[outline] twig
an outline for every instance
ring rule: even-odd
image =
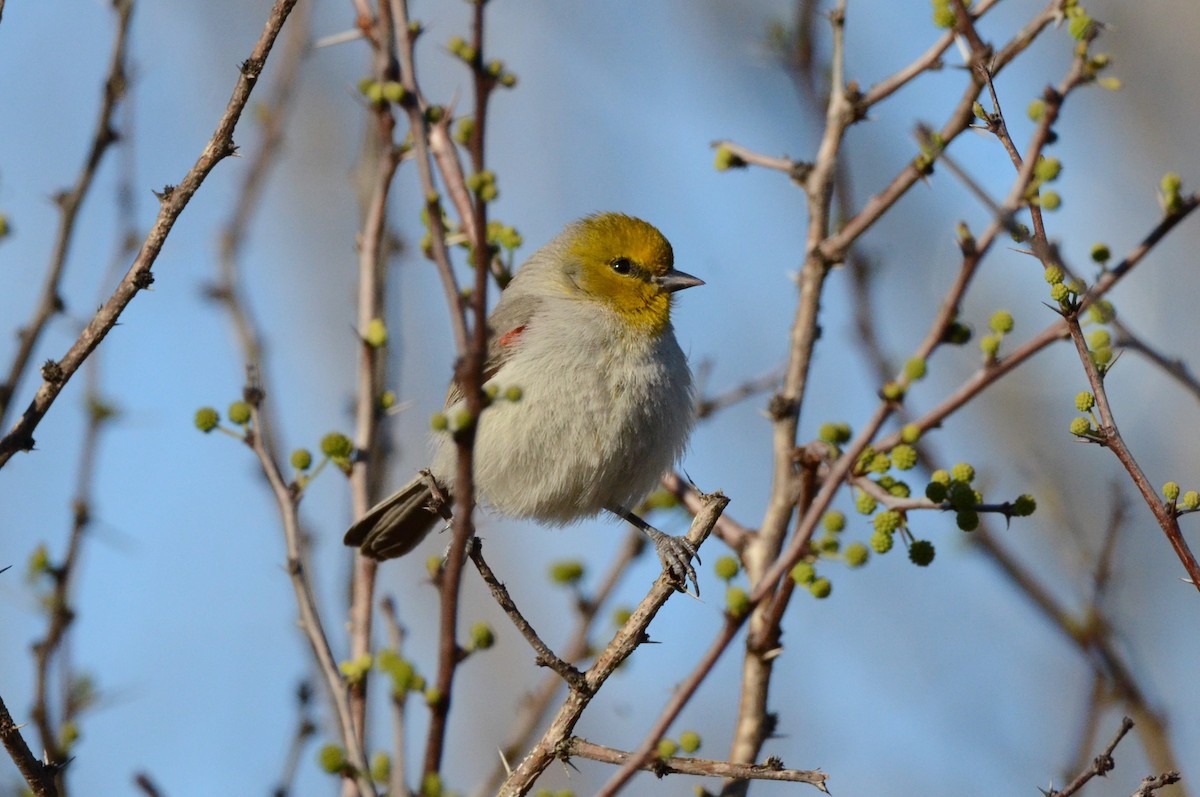
[[[408,691],[400,692],[393,690],[390,701],[393,737],[392,741],[393,751],[388,784],[388,797],[407,797],[408,793],[405,785],[407,769],[406,742],[406,719],[405,702]],[[395,603],[391,596],[387,596],[380,602],[391,648],[401,656],[404,631],[398,620]]]
[[[1200,591],[1200,566],[1183,536],[1173,506],[1164,503],[1125,443],[1117,425],[1104,385],[1103,376],[1093,361],[1076,313],[1067,313],[1065,320],[1091,387],[1102,424],[1099,430],[1102,445],[1112,451],[1125,469],[1165,534],[1182,564],[1194,588]]]
[[[721,631],[684,681],[673,691],[672,696],[637,748],[597,793],[596,797],[612,797],[624,786],[635,773],[651,763],[656,745],[703,681],[707,678],[719,658],[736,634],[742,623],[738,618],[727,615]]]
[[[641,769],[652,772],[658,777],[668,774],[683,774],[716,777],[808,783],[827,793],[824,783],[828,775],[818,770],[801,770],[787,769],[775,758],[763,764],[747,764],[690,757],[671,756],[666,758],[656,757],[642,764]],[[565,745],[564,756],[576,756],[605,763],[625,765],[630,761],[631,753],[593,743],[578,737],[571,737]]]
[[[59,793],[56,782],[57,767],[42,763],[31,751],[20,732],[20,727],[15,723],[2,698],[0,698],[0,741],[33,793],[37,797],[56,797]]]
[[[563,745],[571,735],[576,724],[598,690],[617,668],[643,641],[649,624],[669,598],[676,592],[674,579],[664,572],[657,578],[649,592],[627,621],[584,674],[585,690],[571,689],[559,710],[540,740],[508,777],[498,792],[498,797],[515,797],[526,794],[538,777],[554,759],[563,755]],[[711,532],[728,501],[724,495],[716,493],[708,496],[704,509],[694,518],[687,536],[688,541],[698,549]]]
[[[426,777],[440,770],[453,682],[461,656],[456,639],[461,580],[467,542],[475,534],[472,517],[475,501],[473,454],[477,426],[473,424],[456,436],[457,463],[453,536],[440,584],[441,598],[439,625],[438,667],[435,687],[439,699],[433,702],[423,768]],[[474,260],[474,283],[470,299],[471,333],[468,345],[458,351],[456,381],[461,388],[470,417],[478,419],[485,405],[482,390],[489,331],[487,325],[487,286],[492,258],[487,238],[487,203],[479,193],[473,195],[473,215],[463,220]],[[484,69],[484,3],[475,3],[472,8],[471,39],[474,106],[474,130],[468,146],[474,171],[478,174],[485,170],[485,141],[488,99],[497,79]],[[439,123],[445,131],[450,119],[446,115]],[[452,176],[443,172],[443,179],[450,180]]]
[[[644,550],[646,538],[639,530],[631,529],[616,556],[605,571],[594,594],[577,602],[578,615],[575,626],[564,647],[563,660],[573,665],[588,655],[591,648],[590,637],[594,622],[632,562]],[[505,762],[519,755],[528,744],[551,701],[561,690],[565,680],[556,672],[549,672],[538,687],[522,701],[501,752],[501,760],[484,785],[474,791],[477,796],[494,793],[508,773]]]
[[[852,243],[874,225],[877,220],[915,184],[922,178],[922,172],[913,165],[909,165],[895,177],[884,190],[870,198],[862,208],[835,233],[820,244],[821,254],[831,262],[841,262]],[[1055,19],[1061,1],[1053,0],[990,59],[990,73],[997,74],[1032,42],[1041,31]],[[982,87],[982,79],[974,73],[971,84],[967,87],[947,122],[937,133],[945,146],[967,129],[973,118],[972,107]]]
[[[255,375],[251,371],[245,397],[252,408],[251,423],[247,430],[246,443],[252,448],[271,487],[282,522],[287,550],[287,569],[296,597],[301,628],[309,642],[335,713],[342,742],[354,771],[348,776],[355,780],[361,797],[373,797],[376,793],[369,772],[369,767],[361,741],[356,732],[347,691],[323,628],[317,602],[302,560],[303,545],[298,515],[297,494],[285,480],[277,462],[266,449],[261,436],[255,432],[260,423],[261,405],[261,388],[257,385]]]
[[[389,194],[401,156],[394,140],[395,119],[388,103],[375,103],[370,107],[371,147],[375,160],[370,169],[369,191],[358,241],[357,325],[359,337],[355,406],[355,448],[358,455],[350,473],[351,502],[353,517],[362,517],[378,498],[385,468],[383,442],[379,433],[380,400],[387,369],[387,344],[369,340],[369,326],[382,320],[385,310],[387,253],[385,247]],[[356,659],[370,653],[377,561],[356,551],[354,556],[349,615],[351,657]],[[373,76],[379,82],[396,79],[397,69],[390,43],[397,41],[399,32],[387,1],[380,3],[376,29],[379,45],[374,52]],[[356,732],[360,739],[366,740],[366,678],[351,686],[351,705]]]
[[[679,473],[673,470],[662,478],[662,487],[675,496],[693,516],[703,509],[705,495]],[[740,552],[755,532],[749,529],[723,512],[714,529],[714,534],[735,552]]]
[[[164,797],[163,793],[146,772],[139,772],[134,778],[135,785],[148,797]]]
[[[483,557],[481,540],[475,538],[470,547],[469,556],[500,607],[530,644],[536,655],[537,664],[554,670],[562,679],[576,688],[583,688],[582,673],[572,665],[557,656],[540,637],[515,604],[503,583],[500,582]]]
[[[1177,783],[1181,780],[1181,774],[1176,770],[1172,770],[1156,776],[1146,776],[1142,781],[1138,789],[1133,793],[1132,797],[1151,797],[1155,791],[1167,785],[1171,785]]]
[[[780,382],[780,375],[777,371],[749,380],[726,391],[711,397],[701,398],[697,403],[696,415],[698,420],[707,418],[719,411],[749,398],[776,389]]]
[[[231,136],[264,67],[273,45],[296,0],[275,0],[262,33],[248,59],[241,64],[240,73],[231,97],[212,136],[195,164],[178,185],[165,188],[161,193],[159,214],[131,266],[115,290],[60,360],[48,362],[42,369],[43,383],[17,423],[0,442],[0,469],[18,452],[31,450],[35,444],[33,433],[71,377],[117,323],[121,314],[135,296],[154,282],[152,268],[175,222],[216,164],[237,151]]]
[[[311,687],[307,680],[299,682],[296,691],[297,715],[297,724],[289,746],[279,784],[272,792],[272,797],[287,797],[291,790],[300,765],[305,745],[318,729],[309,714],[311,701]]]
[[[1115,767],[1115,762],[1112,755],[1116,747],[1124,737],[1134,726],[1134,722],[1128,717],[1124,717],[1120,728],[1115,736],[1107,746],[1093,761],[1090,766],[1085,769],[1061,791],[1052,790],[1047,793],[1047,797],[1070,797],[1094,777],[1098,776],[1103,777]]]
[[[127,90],[127,51],[128,35],[134,0],[113,0],[112,6],[116,14],[116,31],[103,91],[102,102],[85,161],[71,189],[57,193],[55,199],[60,211],[59,221],[49,265],[41,293],[35,305],[34,316],[18,333],[18,349],[9,368],[7,379],[0,385],[0,429],[7,427],[8,410],[38,342],[50,319],[63,310],[65,305],[59,291],[69,252],[74,239],[76,220],[103,157],[119,137],[113,122],[117,108]]]

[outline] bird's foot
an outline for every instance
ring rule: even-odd
[[[674,581],[677,590],[699,597],[699,589],[697,575],[691,563],[694,558],[697,564],[701,563],[695,547],[684,536],[672,536],[658,530],[637,515],[623,507],[615,506],[607,510],[625,520],[643,532],[653,543],[664,572]],[[695,589],[695,593],[690,593],[687,588],[689,579]]]
[[[695,597],[699,597],[699,589],[697,575],[691,563],[693,559],[700,565],[700,559],[695,548],[685,537],[669,535],[650,526],[641,529],[653,543],[664,572],[676,582],[676,589],[686,593],[689,580],[693,586]]]

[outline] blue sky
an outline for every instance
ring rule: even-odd
[[[222,162],[181,218],[156,266],[154,291],[138,296],[101,348],[101,383],[123,414],[103,439],[93,529],[80,568],[71,656],[100,686],[102,703],[86,717],[71,776],[78,793],[130,794],[132,773],[147,770],[170,796],[268,793],[277,779],[295,718],[294,685],[312,669],[296,627],[279,525],[248,449],[191,427],[195,408],[237,399],[244,375],[226,318],[201,293],[216,272],[216,232],[228,215],[244,161]],[[494,1],[489,7],[489,51],[521,77],[517,90],[495,95],[488,153],[502,192],[492,214],[521,229],[525,256],[578,215],[616,209],[652,220],[673,242],[678,266],[709,283],[680,297],[674,326],[693,363],[707,362],[713,392],[776,369],[786,352],[805,222],[803,194],[776,173],[713,171],[711,141],[727,137],[766,154],[809,157],[819,130],[763,43],[768,22],[789,16],[791,3],[570,3]],[[1009,794],[1063,781],[1088,700],[1089,667],[942,518],[921,518],[921,532],[939,547],[935,566],[919,572],[895,554],[854,573],[831,567],[832,599],[796,601],[773,691],[782,735],[767,746],[791,767],[824,767],[837,794]],[[315,51],[306,62],[284,154],[244,253],[247,283],[270,342],[269,374],[287,446],[314,445],[327,430],[347,429],[353,370],[355,196],[351,178],[365,117],[354,87],[369,58],[360,42]],[[1163,2],[1141,19],[1114,2],[1088,4],[1116,27],[1104,40],[1127,87],[1119,93],[1090,90],[1073,97],[1061,126],[1064,206],[1050,230],[1077,263],[1097,239],[1125,252],[1159,216],[1152,188],[1167,169],[1200,180],[1194,144],[1196,49],[1184,47],[1188,4]],[[94,116],[112,23],[104,3],[7,4],[0,34],[0,204],[16,232],[0,244],[0,321],[15,330],[39,288],[57,217],[50,195],[74,179]],[[1044,355],[932,438],[947,462],[974,461],[991,497],[1035,492],[1043,509],[1002,539],[1073,606],[1078,604],[1097,542],[1119,472],[1106,452],[1072,443],[1065,430],[1084,377],[1066,348]],[[156,211],[151,191],[181,178],[210,134],[269,4],[147,2],[134,19],[133,176],[140,225]],[[38,430],[38,452],[14,458],[0,474],[0,565],[16,565],[0,578],[0,692],[13,713],[24,713],[33,692],[28,645],[43,627],[35,597],[17,572],[40,541],[57,554],[66,541],[83,414],[77,377]],[[1194,776],[1200,731],[1193,699],[1198,617],[1163,537],[1135,499],[1109,606],[1134,667],[1171,721],[1177,751]],[[862,240],[881,268],[872,286],[889,354],[902,359],[916,344],[956,265],[955,222],[984,227],[988,213],[941,170]],[[415,408],[392,419],[396,484],[423,464],[427,414],[439,407],[453,354],[433,267],[411,254],[396,261],[390,295],[394,389]],[[638,738],[720,624],[720,588],[708,568],[705,601],[674,600],[652,626],[653,637],[590,710],[579,733],[621,747]],[[452,732],[452,786],[465,791],[493,766],[492,752],[522,692],[540,679],[526,647],[470,576],[463,620],[489,619],[501,634],[498,648],[464,666]],[[492,564],[552,643],[565,636],[570,597],[545,585],[548,562],[582,555],[599,572],[625,531],[604,521],[554,531],[483,519]],[[1196,405],[1131,355],[1111,385],[1119,418],[1153,480],[1195,484]],[[736,406],[698,429],[683,467],[700,488],[725,490],[733,517],[754,526],[767,496],[770,436],[761,397]],[[877,191],[914,155],[913,125],[944,119],[964,83],[951,51],[946,68],[884,104],[846,140],[858,202]],[[801,437],[828,419],[863,423],[877,388],[855,347],[846,274],[832,274]],[[1194,219],[1114,298],[1133,327],[1177,355],[1194,338]],[[69,310],[52,324],[35,361],[61,355],[106,289],[116,221],[117,157],[108,158],[85,209],[63,287]],[[849,3],[847,74],[867,87],[911,60],[936,37],[925,1]],[[1019,339],[1049,323],[1040,276],[1024,256],[1003,249],[993,255],[964,309],[977,328],[1000,306],[1013,311]],[[325,473],[303,504],[315,537],[316,580],[336,637],[349,560],[339,540],[350,519],[345,481]],[[398,596],[411,654],[431,672],[436,604],[421,563],[443,543],[433,539],[415,557],[383,566],[380,588]],[[414,2],[413,14],[428,25],[419,66],[431,97],[465,96],[468,75],[439,45],[465,29],[466,4]],[[1053,30],[996,83],[1018,142],[1030,132],[1023,107],[1064,69],[1073,42]],[[704,755],[725,755],[740,657],[735,644],[679,723],[705,733]],[[990,191],[1004,191],[1011,171],[996,143],[970,133],[951,150]],[[976,349],[942,353],[909,402],[927,409],[978,364]],[[415,171],[406,163],[398,175],[391,221],[412,242],[419,234]],[[1130,739],[1106,788],[1128,794],[1151,768]],[[982,32],[1003,41],[1041,4],[1002,3]],[[322,1],[313,9],[315,37],[349,27],[351,5]],[[608,772],[584,761],[572,780],[555,768],[546,784],[592,791]],[[635,602],[655,573],[649,559],[632,571],[619,600]],[[308,751],[295,794],[330,793]],[[687,793],[693,784],[681,777],[655,784],[656,793]],[[257,134],[247,118],[235,138],[249,148]],[[1107,740],[1119,716],[1109,711],[1099,736]],[[9,362],[12,336],[0,338],[0,362]],[[853,519],[850,534],[866,539],[866,521]],[[792,793],[766,783],[756,794]]]

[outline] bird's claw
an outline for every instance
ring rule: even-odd
[[[684,536],[672,536],[654,529],[647,532],[653,542],[664,572],[676,583],[676,589],[686,593],[689,580],[695,589],[695,597],[699,597],[699,586],[696,572],[691,563],[693,559],[700,565],[700,559],[694,546]]]

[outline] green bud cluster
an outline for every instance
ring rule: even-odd
[[[1092,331],[1088,336],[1089,357],[1103,375],[1114,356],[1112,346],[1113,342],[1111,334],[1107,329],[1100,328]],[[1110,323],[1116,316],[1115,308],[1108,299],[1098,299],[1088,307],[1088,323],[1105,324]]]
[[[1012,505],[1012,513],[1014,516],[1023,517],[1032,515],[1036,510],[1037,505],[1034,496],[1027,494],[1022,494],[1015,499]]]
[[[891,550],[894,544],[893,534],[875,531],[869,538],[869,544],[872,550],[881,555],[886,553]]]
[[[481,621],[473,624],[469,631],[469,637],[468,650],[485,650],[491,648],[495,642],[495,633],[491,626],[485,622]]]
[[[443,797],[443,788],[441,776],[438,772],[428,772],[423,776],[420,788],[420,797]]]
[[[921,152],[913,159],[912,164],[919,174],[928,176],[933,173],[935,160],[945,147],[945,139],[935,131],[930,133],[926,139],[921,142],[920,146]]]
[[[816,576],[815,566],[811,562],[805,561],[801,561],[796,564],[790,572],[790,576],[794,583],[800,586],[806,586],[812,583]]]
[[[877,514],[873,520],[873,527],[876,532],[889,533],[894,532],[902,526],[904,519],[900,512],[893,510],[886,510]]]
[[[933,22],[938,28],[949,29],[955,26],[956,19],[955,12],[949,0],[931,0]]]
[[[823,577],[818,577],[811,582],[808,586],[810,594],[815,598],[820,599],[824,599],[830,596],[832,589],[831,581],[827,578]]]
[[[203,407],[196,411],[194,418],[194,423],[197,429],[207,434],[217,428],[220,422],[220,416],[216,409],[212,407]]]
[[[474,62],[478,56],[478,50],[470,45],[461,36],[452,36],[447,44],[447,50],[458,58],[468,64]]]
[[[464,147],[469,145],[474,135],[476,127],[476,123],[474,119],[470,117],[460,117],[456,121],[452,137],[455,142]],[[489,222],[489,229],[492,223],[493,222]]]
[[[846,516],[841,511],[835,510],[831,510],[822,517],[822,526],[826,531],[834,533],[843,531],[846,526]]]
[[[999,310],[992,315],[989,321],[989,326],[992,331],[1002,335],[1007,334],[1013,330],[1014,326],[1014,320],[1010,312],[1003,310]]]
[[[362,340],[370,347],[374,349],[378,349],[383,347],[387,344],[388,338],[388,333],[386,324],[382,318],[373,318],[368,322],[367,327],[362,336]]]
[[[484,170],[466,177],[466,187],[486,202],[494,201],[498,196],[495,173],[490,170]]]
[[[868,493],[860,491],[855,498],[855,507],[857,512],[864,515],[870,515],[875,512],[878,505],[877,500]]]
[[[985,361],[990,362],[994,361],[999,351],[1004,336],[1011,332],[1014,327],[1014,320],[1010,312],[1005,310],[997,310],[989,320],[989,328],[991,332],[980,339],[980,349],[984,355]]]
[[[736,618],[744,616],[750,610],[750,600],[749,595],[743,588],[736,586],[728,586],[726,592],[726,610],[729,615]]]
[[[376,783],[386,784],[390,778],[391,772],[391,760],[389,754],[383,751],[377,751],[372,757],[370,761],[370,776]]]
[[[1077,3],[1072,3],[1064,7],[1064,14],[1068,22],[1068,31],[1073,38],[1082,42],[1090,41],[1097,34],[1098,30],[1095,22],[1087,13],[1083,6]]]
[[[346,436],[337,432],[331,432],[322,438],[319,445],[322,454],[339,465],[347,465],[354,450],[353,442]]]
[[[953,345],[963,345],[970,341],[972,335],[972,331],[970,327],[957,321],[949,324],[944,331],[942,337],[943,342]]]
[[[916,449],[906,443],[902,443],[895,446],[891,452],[891,460],[894,467],[898,470],[910,470],[917,464],[918,458]]]
[[[362,78],[358,84],[358,91],[374,106],[382,106],[386,103],[399,104],[407,98],[408,94],[403,85],[395,81],[377,81],[370,78]]]
[[[959,510],[956,514],[956,524],[960,530],[968,532],[973,531],[979,526],[979,516],[977,511],[973,509]]]
[[[876,480],[877,484],[891,495],[900,498],[908,498],[911,494],[911,489],[907,483],[889,475],[885,475]]]
[[[730,148],[726,145],[719,145],[716,150],[714,161],[714,168],[718,171],[725,171],[731,169],[745,168],[747,165],[746,161],[739,156]]]
[[[399,655],[396,651],[389,649],[382,649],[376,656],[376,668],[389,677],[392,687],[392,696],[398,699],[402,699],[410,692],[424,692],[427,685],[424,677],[417,672],[412,662]]]
[[[935,550],[933,545],[930,541],[924,540],[916,540],[909,546],[908,553],[910,561],[914,564],[922,567],[927,566],[932,563],[935,555]]]
[[[681,750],[686,753],[691,754],[696,752],[700,749],[702,741],[700,736],[695,730],[686,730],[680,734],[679,741],[679,745]]]
[[[231,403],[227,410],[227,416],[231,422],[243,426],[249,425],[252,415],[252,409],[249,403],[240,400]]]
[[[575,585],[582,579],[585,573],[584,564],[579,560],[561,560],[551,564],[549,574],[552,582],[558,585]]]
[[[345,678],[348,684],[353,685],[361,683],[372,668],[374,662],[371,654],[366,653],[356,658],[340,662],[338,666],[339,670]]]
[[[318,764],[323,771],[329,774],[341,774],[350,766],[343,748],[334,744],[327,744],[318,750]]]
[[[821,425],[818,431],[818,438],[823,441],[831,444],[838,445],[843,444],[851,439],[852,434],[852,430],[848,423],[835,423],[829,422]]]
[[[1173,215],[1180,212],[1183,208],[1184,202],[1182,194],[1182,179],[1177,173],[1169,172],[1160,179],[1160,204],[1166,214]]]
[[[738,560],[732,556],[725,555],[720,557],[715,563],[714,568],[715,573],[718,578],[724,581],[730,581],[737,575],[740,570],[740,566]]]
[[[497,220],[488,221],[487,230],[487,239],[491,244],[499,246],[510,251],[517,249],[523,244],[523,238],[515,228]]]
[[[857,568],[866,564],[869,558],[869,550],[867,546],[860,542],[855,542],[847,546],[843,554],[844,559],[847,565],[852,568]]]

